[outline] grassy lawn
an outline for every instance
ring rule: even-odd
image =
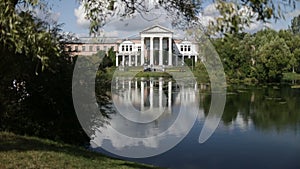
[[[300,80],[300,74],[296,73],[283,73],[283,80]]]
[[[36,168],[40,169],[47,168],[67,169],[72,168],[95,168],[99,169],[116,168],[116,169],[139,168],[151,169],[156,167],[147,165],[130,162],[125,161],[112,158],[93,152],[84,149],[69,145],[59,143],[43,139],[15,135],[11,133],[0,132],[0,168],[3,169],[10,168],[15,169]]]

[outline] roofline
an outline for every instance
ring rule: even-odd
[[[148,27],[142,30],[139,34],[143,33],[145,31],[157,26],[162,28],[172,33],[173,33],[175,32],[171,30],[158,24],[155,24],[155,25]]]

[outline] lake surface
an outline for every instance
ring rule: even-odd
[[[91,141],[92,149],[112,156],[127,160],[145,163],[168,168],[196,168],[213,169],[230,168],[257,169],[262,168],[283,169],[300,169],[300,89],[292,89],[289,85],[250,87],[243,86],[227,88],[226,103],[219,125],[210,138],[201,145],[198,140],[211,105],[211,95],[209,86],[205,84],[199,84],[193,81],[185,81],[175,82],[170,79],[154,78],[128,80],[130,79],[118,78],[113,85],[111,96],[116,112],[110,115],[109,124],[103,127],[98,127]],[[162,147],[170,150],[161,154],[144,158],[132,158],[124,157],[127,153],[131,157],[142,152],[149,152],[153,154],[162,150]],[[127,136],[128,140],[109,133],[110,127]],[[181,113],[183,113],[182,120],[175,128],[170,127],[178,120]],[[163,132],[168,133],[161,137],[157,137]],[[178,144],[172,148],[172,144],[177,143],[179,139]],[[148,111],[141,115],[140,111]],[[154,139],[146,139],[152,135]],[[138,138],[138,140],[130,140],[130,138]],[[195,121],[192,120],[196,111]]]

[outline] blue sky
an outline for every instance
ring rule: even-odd
[[[64,23],[63,30],[67,32],[72,32],[78,34],[78,36],[88,36],[89,32],[88,26],[88,22],[84,20],[83,10],[80,6],[79,2],[75,0],[62,0],[52,5],[53,5],[52,9],[54,14],[57,18],[59,23]],[[166,18],[160,18],[155,21],[151,22],[145,21],[139,16],[134,19],[125,20],[121,23],[118,19],[111,22],[105,26],[104,30],[107,36],[118,36],[116,37],[125,36],[134,36],[138,31],[155,23],[160,24],[167,27],[170,27],[170,24],[166,23]],[[297,7],[294,11],[285,13],[286,20],[282,19],[276,22],[272,22],[269,26],[270,27],[277,30],[282,29],[286,29],[290,24],[291,20],[294,16],[298,16],[300,13],[300,3],[298,3]],[[204,9],[204,13],[203,17],[204,22],[209,19],[213,15],[215,15],[215,8],[210,4],[205,4]],[[261,29],[264,25],[261,23],[254,23],[249,30],[251,32]]]

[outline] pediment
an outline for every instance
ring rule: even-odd
[[[150,27],[143,30],[141,33],[142,34],[147,33],[145,34],[150,33],[173,33],[172,31],[166,28],[159,25],[155,25],[155,26]]]

